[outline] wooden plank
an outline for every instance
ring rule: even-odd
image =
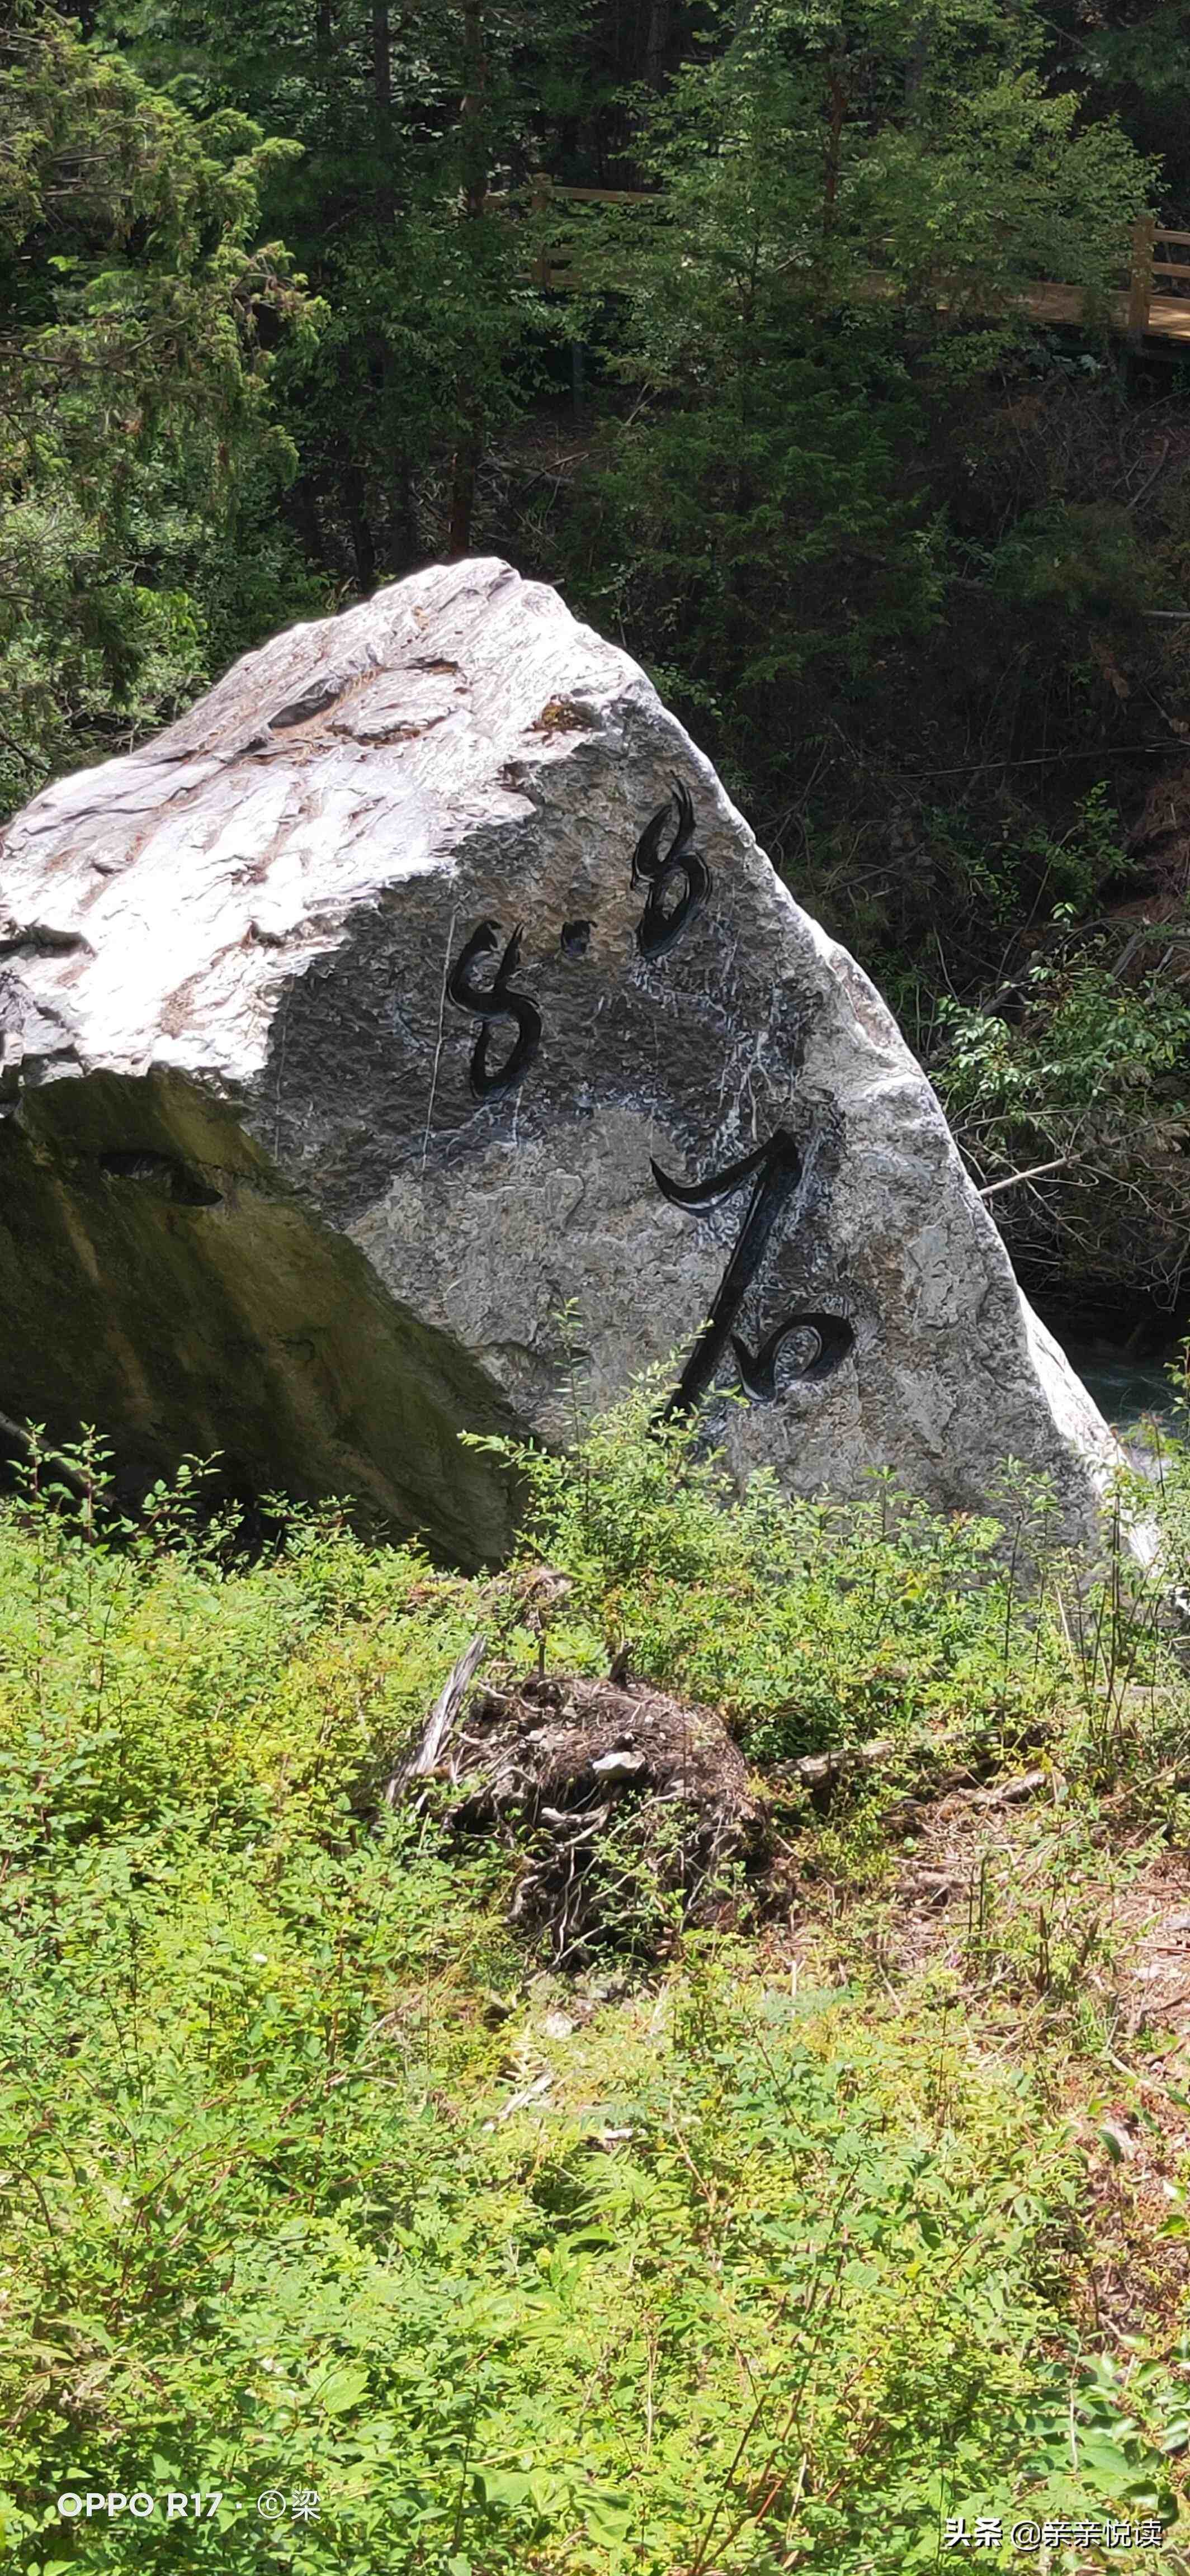
[[[1170,278],[1185,282],[1190,280],[1190,263],[1166,262],[1157,258],[1153,263],[1152,280],[1155,288],[1163,279]]]
[[[1085,320],[1086,289],[1052,281],[1040,281],[1021,292],[1020,303],[1038,319],[1082,326]],[[1129,299],[1121,293],[1106,298],[1110,326],[1115,330],[1124,331],[1129,327]]]
[[[1151,313],[1146,336],[1148,340],[1190,345],[1190,300],[1162,297]]]
[[[593,187],[562,185],[551,183],[550,193],[553,198],[564,201],[586,201],[607,204],[644,204],[659,205],[662,201],[657,193],[602,189]]]
[[[1183,246],[1190,245],[1190,232],[1170,230],[1158,227],[1155,232],[1155,241],[1160,242],[1173,242]]]
[[[1030,288],[1022,297],[1022,304],[1039,319],[1076,325],[1083,321],[1083,289],[1054,282],[1042,282]],[[1190,343],[1190,298],[1163,297],[1150,309],[1144,332],[1147,342]],[[1129,330],[1129,299],[1120,294],[1109,299],[1108,310],[1111,328],[1122,333]]]
[[[1085,325],[1085,289],[1053,281],[1040,281],[1021,294],[1020,304],[1039,321],[1080,329]],[[1190,346],[1190,299],[1162,296],[1151,303],[1140,333],[1147,345]],[[582,272],[547,255],[536,272],[536,282],[555,293],[567,293],[584,283]],[[895,281],[870,272],[858,278],[851,289],[860,301],[896,295]],[[1107,299],[1107,327],[1122,336],[1132,333],[1129,296],[1117,294]],[[606,291],[616,292],[616,280],[610,278],[600,281]],[[596,281],[588,280],[596,292]]]
[[[662,201],[658,192],[635,192],[556,183],[545,174],[538,174],[534,180],[509,189],[489,192],[485,200],[487,207],[502,207],[508,203],[586,201],[610,204],[641,204],[660,205]]]

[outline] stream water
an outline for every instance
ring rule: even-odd
[[[1067,1356],[1108,1423],[1116,1430],[1132,1427],[1143,1418],[1153,1418],[1165,1437],[1179,1431],[1184,1438],[1187,1424],[1175,1411],[1173,1391],[1161,1360],[1105,1359],[1101,1352],[1081,1354],[1076,1344],[1067,1348]]]

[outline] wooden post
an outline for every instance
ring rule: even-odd
[[[1128,328],[1129,336],[1138,342],[1147,329],[1152,295],[1155,235],[1155,218],[1150,215],[1138,218],[1133,231],[1132,260],[1129,295]]]
[[[543,214],[549,209],[553,186],[552,175],[536,170],[531,176],[529,187],[529,205],[531,214],[535,216]],[[533,282],[541,292],[547,290],[550,284],[551,261],[548,246],[543,244],[538,251],[533,268]]]

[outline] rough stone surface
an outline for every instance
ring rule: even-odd
[[[465,1560],[499,1553],[509,1510],[496,1469],[453,1434],[517,1423],[559,1437],[570,1419],[560,1307],[577,1300],[591,1400],[605,1402],[650,1361],[686,1368],[738,1243],[752,1278],[719,1334],[712,1383],[731,1384],[791,1311],[840,1320],[794,1333],[747,1403],[700,1399],[737,1475],[770,1463],[791,1489],[857,1491],[866,1469],[889,1466],[938,1505],[979,1507],[1008,1455],[1054,1476],[1070,1527],[1086,1526],[1114,1444],[1089,1398],[1021,1297],[997,1231],[965,1174],[936,1099],[867,976],[794,902],[700,754],[631,660],[501,563],[483,559],[419,574],[337,619],[291,630],[242,662],[181,722],[135,755],[63,780],[11,824],[0,856],[0,1410],[67,1434],[80,1417],[99,1421],[138,1467],[219,1445],[245,1478],[356,1492]],[[701,1208],[664,1195],[652,1166],[687,1187],[720,1175],[782,1134],[789,1142],[783,1184],[756,1172]],[[521,1002],[487,1025],[466,998],[490,994],[517,926],[502,982]]]

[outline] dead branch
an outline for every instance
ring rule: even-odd
[[[456,1723],[466,1694],[486,1651],[487,1639],[477,1634],[455,1663],[442,1690],[434,1704],[420,1736],[388,1782],[384,1795],[386,1804],[392,1806],[405,1785],[412,1779],[430,1776],[436,1769],[446,1742]]]

